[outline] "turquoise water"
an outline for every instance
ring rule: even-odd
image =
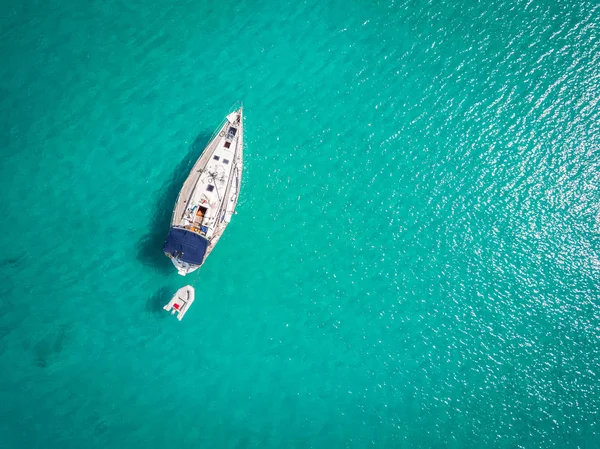
[[[0,7],[0,280],[0,448],[528,448],[600,448],[600,370],[600,6],[596,1],[539,0],[486,2],[464,1],[200,2],[47,1],[5,2]],[[181,323],[160,309],[176,289],[194,278],[180,278],[161,249],[179,187],[216,126],[237,100],[244,101],[246,116],[245,176],[237,215],[199,275],[196,302]]]

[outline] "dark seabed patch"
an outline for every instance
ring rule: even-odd
[[[59,326],[57,330],[47,338],[40,341],[34,346],[35,365],[40,368],[47,368],[50,364],[54,363],[60,354],[61,354],[68,339],[69,326],[65,324]]]

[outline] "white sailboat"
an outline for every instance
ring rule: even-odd
[[[194,165],[179,194],[173,212],[170,230],[162,250],[172,261],[180,275],[185,275],[199,268],[204,262],[222,235],[234,214],[241,185],[243,142],[243,110],[241,107],[228,115],[217,130],[200,157]]]

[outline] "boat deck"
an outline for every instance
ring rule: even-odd
[[[190,230],[206,238],[210,243],[206,253],[206,257],[211,252],[231,219],[237,202],[241,180],[243,144],[243,122],[240,115],[235,121],[230,121],[231,113],[217,130],[200,157],[194,165],[179,194],[172,216],[171,226],[179,227]]]
[[[185,213],[188,205],[187,202],[192,196],[194,190],[202,174],[202,168],[206,166],[213,155],[222,138],[220,135],[224,132],[228,125],[229,124],[225,121],[210,143],[203,152],[201,156],[195,163],[178,196],[176,205],[174,209],[171,224],[173,226],[179,226],[184,218]]]

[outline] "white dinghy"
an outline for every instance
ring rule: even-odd
[[[168,304],[163,307],[164,310],[169,311],[173,314],[178,313],[177,319],[181,321],[183,317],[193,302],[194,301],[195,293],[194,288],[190,285],[186,285],[178,290],[174,296],[171,299]]]

